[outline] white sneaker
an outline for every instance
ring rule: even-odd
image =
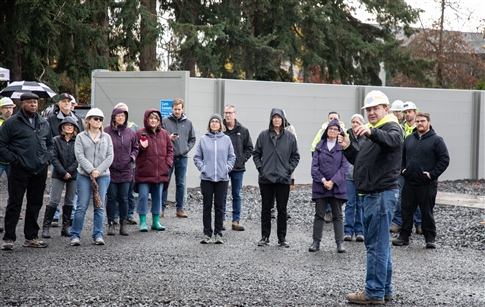
[[[78,238],[74,238],[70,240],[70,245],[73,246],[79,246],[80,244],[80,239]]]
[[[96,245],[105,245],[105,243],[102,237],[99,237],[95,239],[93,243]]]

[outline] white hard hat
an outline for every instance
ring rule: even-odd
[[[416,110],[418,109],[416,105],[412,102],[410,101],[406,101],[403,105],[402,111],[405,112],[403,111],[410,110]]]
[[[104,118],[104,115],[102,111],[100,110],[102,109],[97,108],[93,108],[89,110],[86,115],[86,118],[94,116],[98,116]]]
[[[364,107],[361,108],[363,109],[379,105],[389,105],[389,100],[387,96],[382,92],[378,90],[373,90],[366,95],[364,102]]]
[[[403,101],[399,100],[395,100],[392,104],[390,109],[388,110],[392,112],[393,111],[402,111],[403,105],[404,104]]]
[[[5,97],[1,99],[0,100],[0,107],[9,106],[15,107],[16,106],[13,102],[9,97]]]

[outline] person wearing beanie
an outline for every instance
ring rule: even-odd
[[[24,222],[24,232],[25,240],[22,246],[27,247],[42,248],[47,247],[47,243],[38,238],[39,227],[37,223],[39,212],[43,204],[45,184],[47,176],[47,166],[51,159],[53,150],[53,143],[51,131],[48,122],[38,114],[38,96],[30,92],[24,94],[20,97],[21,103],[21,109],[1,126],[0,133],[0,155],[4,161],[10,163],[11,173],[8,177],[9,199],[5,216],[5,232],[2,245],[2,250],[12,250],[16,239],[16,229],[22,208],[23,198],[27,190],[28,199]]]
[[[298,165],[300,158],[296,138],[293,133],[285,129],[286,123],[286,119],[282,109],[278,108],[272,108],[270,116],[269,128],[260,133],[256,142],[253,153],[253,161],[259,174],[258,179],[262,201],[261,220],[261,231],[262,237],[257,246],[268,246],[271,232],[271,208],[275,197],[277,206],[277,231],[278,245],[282,247],[289,247],[289,243],[286,241],[287,223],[287,205],[289,197],[291,181],[291,175]]]
[[[224,198],[226,194],[229,180],[229,174],[233,168],[236,160],[236,157],[230,137],[224,134],[225,128],[223,124],[222,117],[218,114],[213,114],[209,119],[206,133],[201,138],[197,146],[193,160],[195,165],[200,172],[201,185],[201,189],[203,197],[203,228],[204,236],[200,243],[205,244],[212,243],[212,235],[215,234],[215,244],[223,244],[222,235]],[[214,228],[212,228],[211,213],[214,206]]]

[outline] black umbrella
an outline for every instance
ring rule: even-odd
[[[33,93],[37,95],[41,98],[51,98],[57,95],[57,93],[53,91],[50,87],[43,83],[34,81],[14,81],[1,91],[0,95],[17,99],[25,92],[29,92]]]

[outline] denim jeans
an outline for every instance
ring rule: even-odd
[[[108,221],[108,224],[114,222],[117,206],[119,210],[120,223],[127,219],[128,205],[128,199],[130,182],[118,183],[110,182],[107,192],[107,200],[106,209]]]
[[[161,210],[161,199],[164,183],[138,183],[138,200],[137,213],[141,215],[146,215],[148,211],[148,198],[149,192],[151,195],[151,214],[160,214]]]
[[[401,174],[398,179],[398,183],[399,195],[398,200],[395,207],[393,215],[392,223],[400,228],[402,227],[402,216],[401,201],[402,191],[404,182],[404,178]],[[418,206],[416,211],[414,214],[414,218],[415,228],[418,228],[422,223],[422,217],[420,207]]]
[[[77,182],[78,201],[74,216],[73,223],[70,232],[70,239],[81,238],[81,233],[83,229],[86,212],[93,197],[92,183],[90,178],[78,173],[76,182]],[[94,240],[103,236],[104,205],[107,191],[110,181],[110,176],[103,176],[96,179],[98,186],[98,191],[103,205],[98,209],[93,203],[94,219],[92,237]]]
[[[233,207],[232,216],[232,221],[235,222],[235,221],[239,222],[240,220],[242,200],[241,197],[241,192],[243,181],[244,171],[231,171],[229,174],[231,182],[232,202],[232,209]],[[226,220],[226,211],[227,189],[224,197],[223,210],[223,220]]]
[[[391,222],[393,210],[398,198],[399,190],[389,190],[378,193],[373,193],[365,195],[363,200],[364,216],[364,241],[366,248],[367,261],[366,270],[366,278],[365,293],[370,297],[377,300],[383,300],[385,295],[393,295],[392,284],[392,259],[390,245],[390,234],[389,230]]]
[[[188,157],[174,157],[173,165],[169,171],[169,181],[170,181],[173,173],[175,170],[176,188],[176,210],[183,210],[184,206],[185,190],[185,180],[187,172]],[[168,189],[165,191],[163,191],[162,200],[162,210],[165,210],[167,203]]]
[[[224,181],[214,182],[206,180],[201,180],[201,184],[200,184],[203,197],[203,227],[204,235],[211,237],[213,233],[222,237],[222,229],[223,221],[222,217],[223,207],[223,203],[224,197],[227,192],[228,185],[228,181]],[[211,217],[212,207],[214,207],[214,231],[212,227]]]
[[[344,235],[363,235],[363,228],[362,221],[363,215],[362,200],[362,196],[359,196],[356,191],[355,182],[352,180],[346,180],[347,194],[348,199],[346,203],[345,210]]]

